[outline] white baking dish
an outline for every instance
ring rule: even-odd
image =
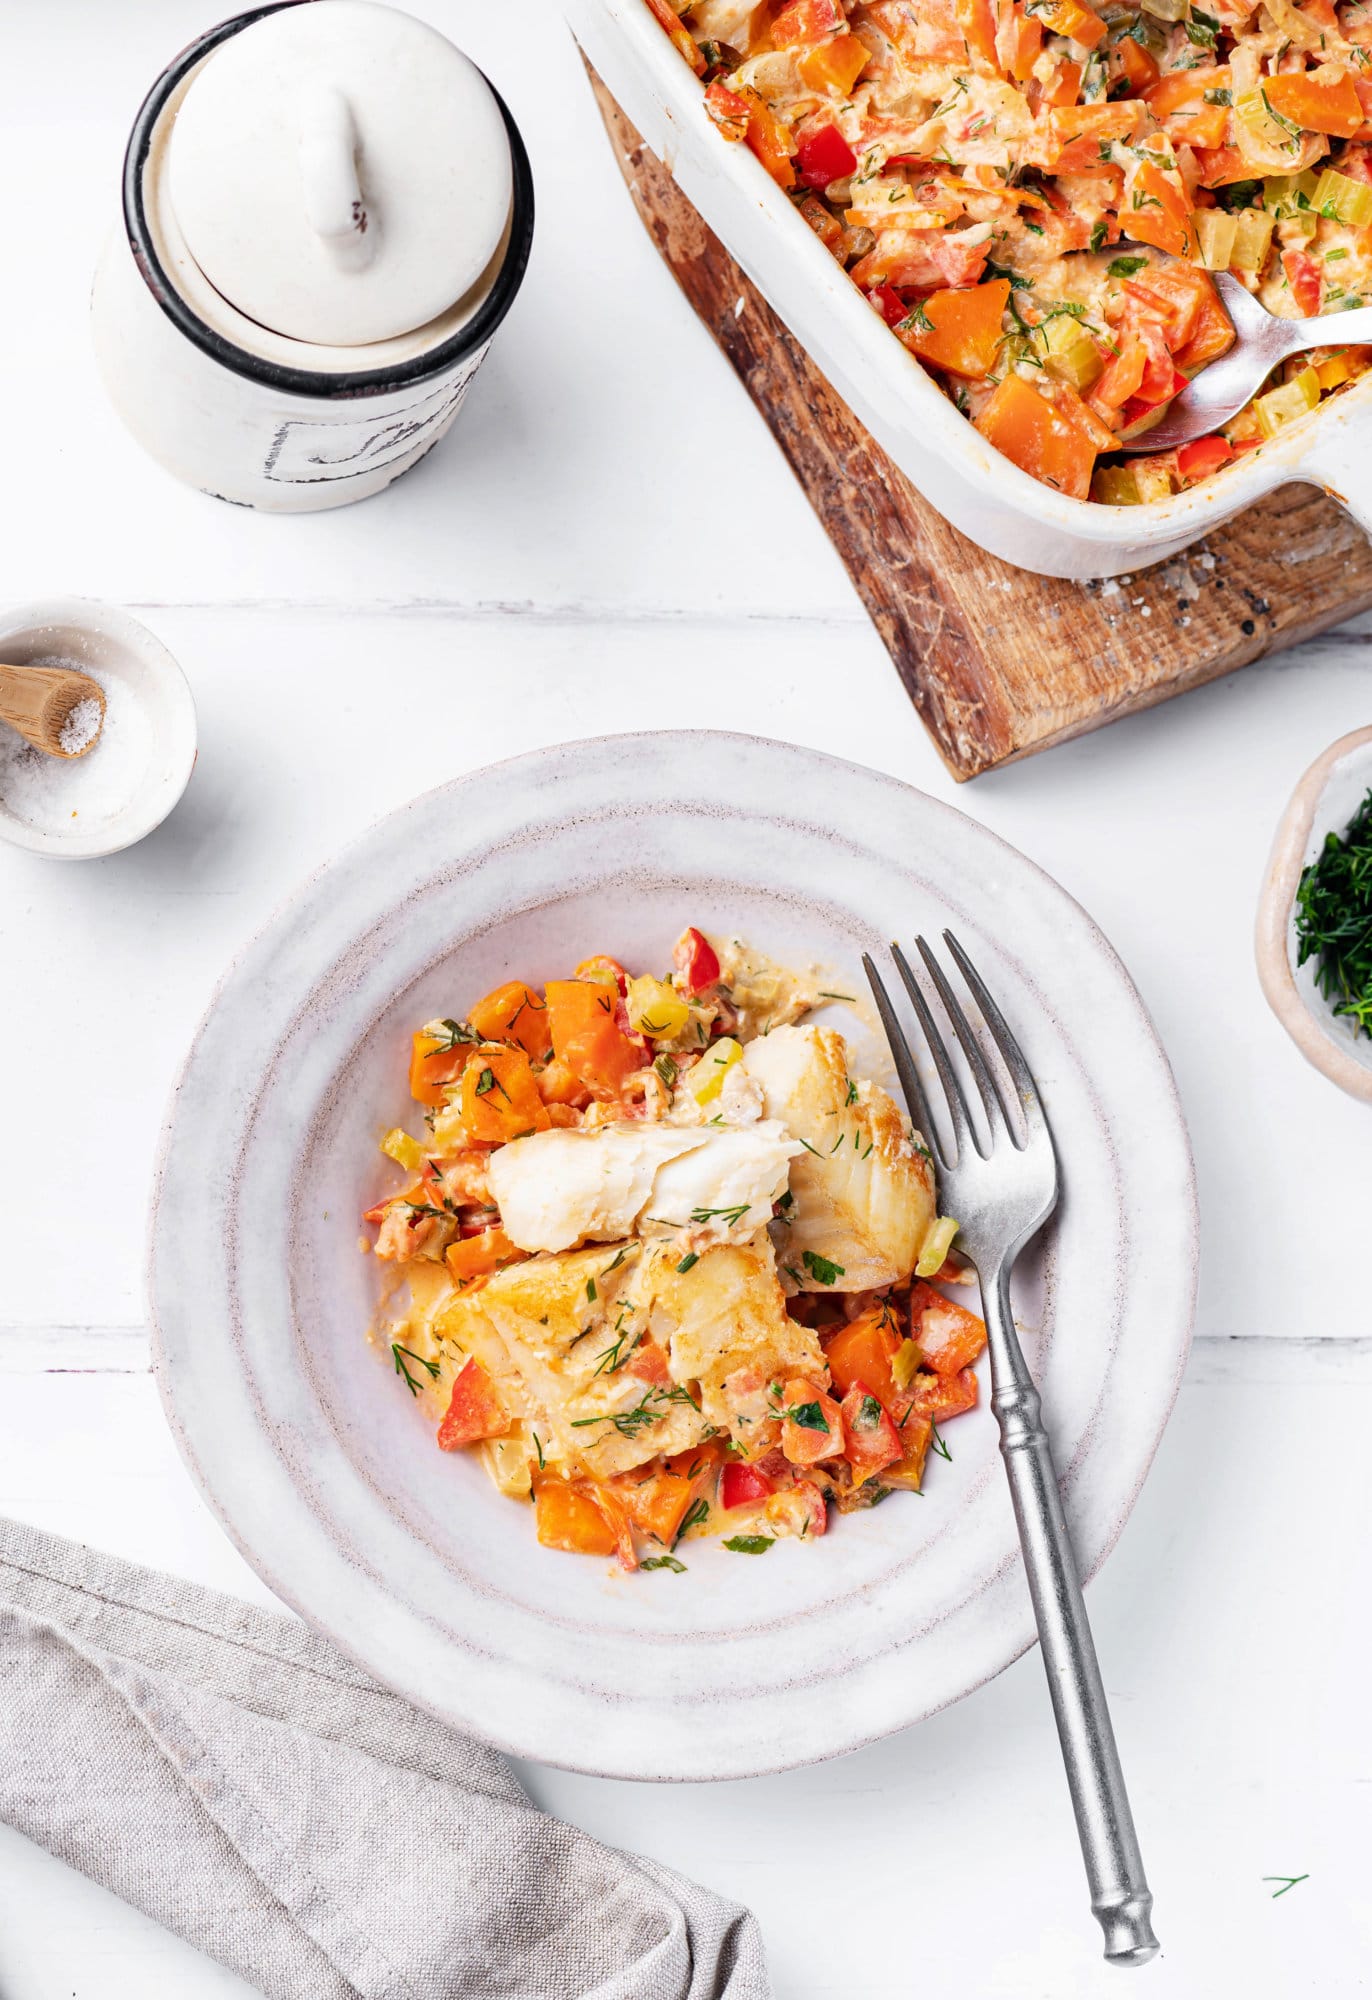
[[[564,0],[565,11],[591,63],[677,183],[875,438],[929,501],[975,543],[1010,562],[1039,573],[1084,578],[1129,572],[1169,556],[1280,486],[1298,481],[1324,487],[1372,532],[1372,375],[1211,481],[1167,501],[1119,509],[1068,498],[1033,480],[986,444],[896,340],[746,146],[726,144],[705,115],[700,84],[641,0]]]

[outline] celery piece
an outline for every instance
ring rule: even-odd
[[[1314,367],[1306,367],[1294,379],[1255,399],[1253,407],[1263,436],[1269,438],[1316,406],[1320,395],[1319,377]]]
[[[915,1269],[917,1277],[932,1279],[943,1265],[958,1229],[957,1221],[949,1217],[939,1217],[924,1240]]]
[[[1352,178],[1332,169],[1325,169],[1320,173],[1310,200],[1317,213],[1351,227],[1365,227],[1372,223],[1372,185]]]
[[[1229,270],[1238,227],[1238,217],[1218,208],[1197,210],[1196,221],[1203,267],[1212,271]]]
[[[1098,466],[1094,473],[1091,489],[1091,498],[1096,502],[1109,505],[1141,505],[1142,497],[1139,491],[1133,464],[1117,466]]]
[[[1236,216],[1237,225],[1234,242],[1230,254],[1230,269],[1257,272],[1261,270],[1268,256],[1275,224],[1272,216],[1259,209],[1243,209]]]
[[[1105,358],[1097,344],[1073,316],[1064,313],[1049,317],[1036,330],[1045,350],[1045,364],[1050,373],[1080,392],[1089,387],[1103,371]]]

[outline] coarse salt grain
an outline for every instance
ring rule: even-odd
[[[117,676],[62,658],[33,659],[33,665],[68,667],[87,673],[101,687],[106,703],[99,739],[85,756],[71,761],[42,753],[14,731],[0,725],[0,810],[38,832],[55,832],[77,821],[85,825],[115,818],[131,801],[147,770],[153,748],[148,714],[130,686]],[[86,709],[95,710],[98,723],[98,705],[93,699],[76,705],[61,739]]]
[[[85,697],[77,702],[68,715],[58,736],[60,748],[69,756],[75,756],[87,750],[100,732],[103,712],[101,703],[92,697]]]

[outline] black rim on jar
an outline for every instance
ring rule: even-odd
[[[203,321],[177,289],[158,256],[147,221],[143,185],[154,129],[170,96],[191,69],[222,42],[272,13],[312,0],[277,0],[222,22],[188,46],[159,77],[137,113],[126,152],[123,173],[123,212],[131,253],[152,297],[181,333],[212,360],[238,375],[286,393],[326,400],[351,399],[390,392],[443,375],[490,340],[508,312],[521,285],[529,259],[534,225],[534,193],[530,163],[519,132],[502,97],[486,79],[504,120],[511,149],[513,176],[512,222],[504,261],[490,292],[470,321],[443,343],[389,366],[329,374],[272,361],[237,345]]]

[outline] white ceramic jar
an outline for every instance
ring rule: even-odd
[[[369,0],[284,0],[225,21],[182,52],[160,76],[136,118],[124,163],[123,220],[98,267],[91,306],[97,356],[110,396],[132,433],[166,469],[193,486],[236,503],[290,513],[336,506],[377,493],[417,461],[449,429],[519,287],[530,255],[534,202],[528,159],[512,118],[482,74],[446,38],[411,16]]]

